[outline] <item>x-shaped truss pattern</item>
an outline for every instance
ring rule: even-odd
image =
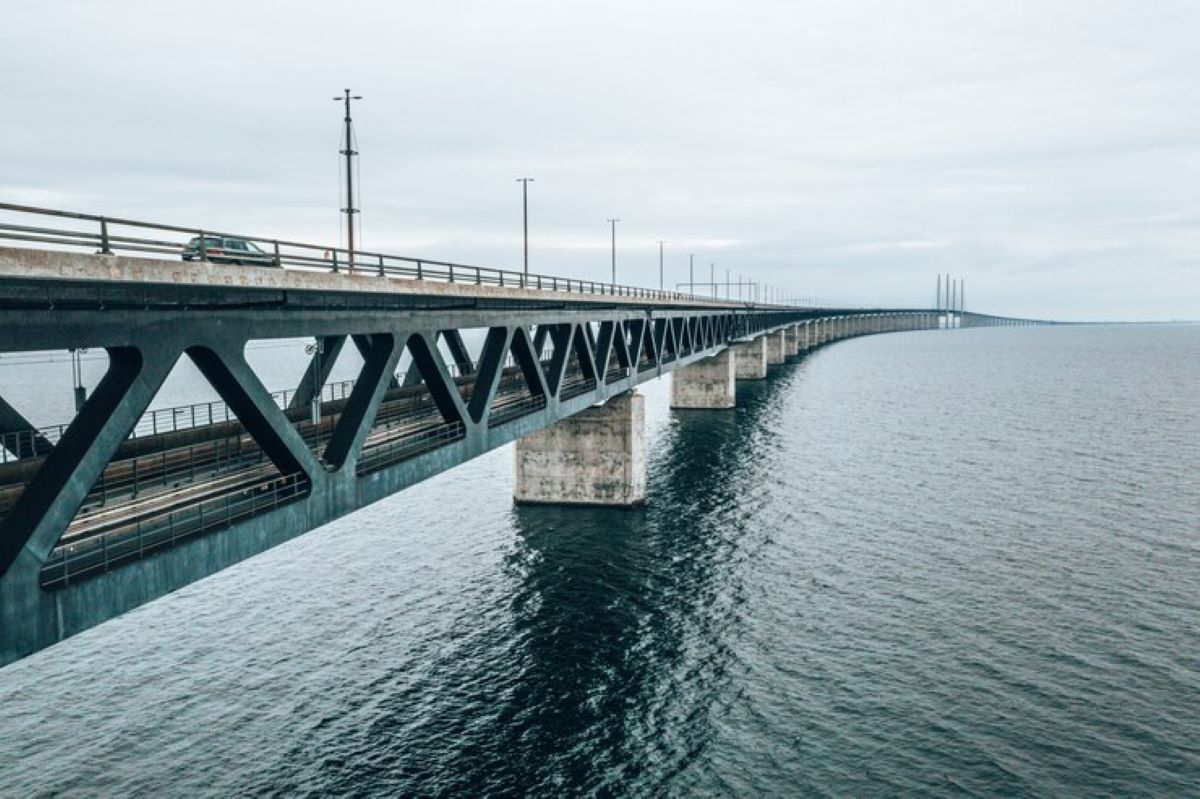
[[[55,441],[31,435],[12,451],[13,462],[0,464],[0,663],[9,661],[236,562],[665,373],[715,353],[734,341],[820,317],[819,312],[718,308],[655,309],[631,305],[486,303],[450,304],[444,297],[388,309],[376,297],[360,309],[357,298],[284,294],[178,297],[147,290],[139,296],[64,295],[47,302],[37,291],[17,312],[0,305],[0,321],[14,321],[5,350],[26,351],[92,347],[106,350],[110,366],[75,418]],[[139,439],[129,438],[178,361],[188,358],[220,397],[231,418]],[[305,337],[321,344],[302,378],[282,402],[268,390],[245,358],[248,341]],[[350,343],[361,356],[362,366],[347,395],[334,401],[318,401],[339,353]],[[0,433],[25,423],[16,409],[0,398]]]
[[[423,477],[544,426],[686,361],[701,357],[773,320],[726,313],[685,313],[657,318],[640,309],[592,321],[581,318],[488,326],[477,361],[472,359],[459,328],[410,329],[391,327],[319,334],[323,357],[314,357],[286,407],[280,406],[244,358],[244,345],[258,333],[252,320],[241,319],[240,333],[212,336],[205,327],[177,328],[169,336],[155,330],[122,345],[108,345],[109,369],[56,444],[40,441],[18,454],[37,465],[2,518],[0,529],[0,575],[21,561],[45,567],[78,513],[122,456],[122,446],[181,356],[191,360],[233,413],[261,462],[269,465],[255,491],[287,483],[287,503],[309,499],[312,527]],[[317,446],[305,436],[299,419],[329,374],[338,352],[350,340],[364,359],[361,371],[334,418],[321,421],[328,429]],[[391,434],[377,427],[377,415],[390,396],[408,391],[437,412],[405,427],[402,419]],[[412,363],[401,386],[395,372],[405,351]],[[220,514],[210,513],[204,529],[221,526]],[[229,515],[230,524],[246,519],[241,513]],[[152,507],[137,510],[144,516],[154,516]]]

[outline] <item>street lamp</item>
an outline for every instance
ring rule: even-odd
[[[659,248],[660,284],[660,291],[664,290],[664,250],[665,240],[658,240]]]
[[[515,181],[522,183],[523,211],[524,253],[524,273],[526,285],[528,283],[529,271],[529,243],[527,189],[529,182],[533,182],[534,178],[519,178]]]
[[[695,253],[689,253],[689,295],[695,296],[694,271],[694,263]]]
[[[344,102],[345,110],[344,122],[345,128],[345,149],[339,152],[346,157],[346,175],[347,207],[340,210],[347,214],[348,254],[348,262],[350,271],[354,270],[354,254],[355,250],[354,227],[354,214],[360,211],[354,207],[353,182],[353,157],[359,154],[354,148],[351,112],[351,101],[363,99],[360,95],[351,95],[351,89],[345,88],[343,97],[333,97],[333,101]]]
[[[611,239],[612,243],[611,248],[612,257],[611,276],[611,283],[615,288],[616,282],[616,258],[615,235],[615,225],[622,220],[615,218],[611,218],[607,220],[611,226]]]

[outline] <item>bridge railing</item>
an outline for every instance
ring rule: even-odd
[[[106,572],[124,563],[143,558],[149,553],[176,546],[180,542],[212,530],[229,526],[240,520],[275,509],[303,498],[309,493],[309,482],[303,474],[298,473],[270,479],[259,485],[138,520],[125,527],[78,541],[59,543],[41,570],[41,586],[47,589],[67,587],[73,582],[95,574]]]
[[[148,410],[135,425],[128,438],[136,439],[238,420],[222,399],[203,402]],[[0,433],[0,464],[44,454],[61,439],[69,424],[56,424],[29,430]],[[331,402],[348,398],[355,384],[355,380],[344,380],[325,384],[322,389],[322,401]],[[270,396],[280,408],[287,409],[296,390],[273,391]]]
[[[235,415],[222,400],[208,401],[148,410],[137,423],[127,438],[134,439],[183,431],[237,420]],[[65,423],[23,430],[0,433],[0,465],[44,455],[62,438],[69,424]],[[356,382],[354,378],[326,383],[321,390],[322,403],[348,399]],[[296,393],[295,389],[272,391],[270,395],[280,409],[288,409]],[[458,364],[446,363],[447,372],[454,378],[461,376]],[[398,385],[404,385],[406,372],[398,372],[395,376]],[[505,360],[505,368],[515,368],[515,362],[510,353]]]
[[[179,226],[0,202],[0,211],[14,215],[16,222],[0,221],[0,240],[90,250],[98,254],[166,255],[192,261],[266,268],[281,268],[484,286],[492,286],[578,294],[616,296],[650,300],[712,302],[749,307],[774,307],[766,304],[699,296],[694,294],[558,276],[525,273],[517,271],[369,251],[353,251],[337,246],[306,243],[193,227]],[[233,249],[229,244],[239,242],[255,249]]]

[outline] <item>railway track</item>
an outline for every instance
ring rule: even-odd
[[[116,539],[145,524],[213,500],[243,497],[272,490],[284,477],[248,433],[114,461],[105,470],[55,550],[75,550],[105,536]],[[383,402],[365,441],[360,461],[376,463],[376,469],[455,439],[454,426],[446,423],[427,391]],[[531,396],[516,368],[505,371],[492,406],[492,417],[499,425],[544,407],[544,398]],[[294,425],[311,450],[318,455],[340,415],[330,414],[318,426],[304,420]],[[586,391],[595,384],[580,374],[568,374],[564,379],[565,393]],[[0,486],[0,513],[7,512],[24,486]],[[470,399],[471,383],[460,383],[458,387],[463,399]]]

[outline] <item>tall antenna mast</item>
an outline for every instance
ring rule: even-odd
[[[342,97],[333,97],[334,101],[344,102],[345,112],[344,120],[345,130],[345,148],[339,152],[345,156],[346,165],[346,207],[340,210],[347,215],[348,262],[350,271],[353,271],[355,247],[354,214],[359,213],[359,209],[354,207],[353,181],[353,158],[358,155],[358,151],[354,149],[351,110],[351,101],[364,99],[358,95],[351,95],[351,90],[346,88]]]

